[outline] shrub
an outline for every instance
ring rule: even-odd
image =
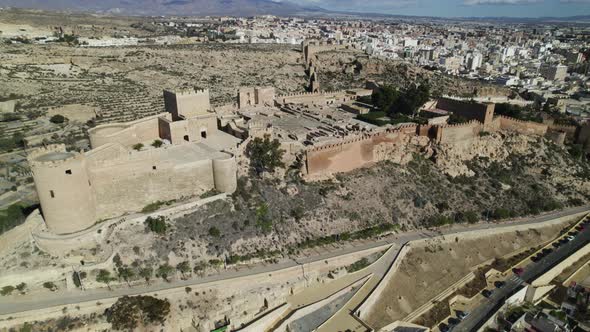
[[[149,230],[158,234],[163,234],[166,232],[167,228],[167,224],[164,216],[152,217],[150,216],[146,218],[145,223]]]
[[[219,229],[214,226],[213,226],[209,228],[208,232],[210,236],[215,237],[220,237],[221,233]]]
[[[163,141],[162,141],[158,139],[157,139],[151,144],[154,148],[158,148],[162,146],[163,145]]]
[[[67,118],[59,114],[55,114],[57,115],[53,115],[50,119],[50,123],[51,122],[55,124],[61,124],[67,121]]]
[[[139,151],[145,146],[141,143],[138,143],[132,146],[134,147],[131,147],[135,150]]]

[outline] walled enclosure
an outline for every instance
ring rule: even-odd
[[[66,152],[64,145],[55,145],[31,151],[28,157],[39,196],[45,221],[52,233],[67,234],[84,230],[100,220],[119,216],[125,213],[139,211],[147,205],[159,201],[167,201],[193,197],[212,189],[228,193],[235,191],[237,178],[235,157],[226,151],[235,149],[237,139],[217,129],[216,115],[201,107],[196,115],[194,105],[188,104],[193,98],[184,90],[181,95],[182,103],[175,104],[170,112],[127,123],[98,126],[89,131],[92,149],[85,153]],[[157,138],[169,142],[158,148],[149,146]],[[194,100],[202,106],[202,91],[196,91]],[[146,148],[136,151],[131,147],[142,142]],[[179,120],[173,121],[172,111],[179,113]],[[184,115],[193,115],[187,119]],[[167,95],[173,99],[177,97]]]
[[[411,126],[406,125],[393,129],[380,129],[370,135],[364,134],[355,138],[346,138],[321,146],[306,149],[306,171],[308,175],[326,174],[351,171],[357,168],[367,166],[379,161],[387,159],[386,155],[377,156],[375,148],[401,149],[405,147],[398,143],[403,136],[399,136],[395,139],[390,139],[391,133],[400,130],[408,137],[427,136],[433,143],[452,144],[472,141],[478,137],[482,131],[497,131],[501,130],[517,132],[521,134],[545,136],[558,144],[562,144],[566,139],[578,141],[580,145],[586,143],[586,149],[590,152],[590,126],[582,127],[551,125],[515,119],[504,116],[494,116],[495,104],[468,102],[445,98],[441,98],[431,106],[462,116],[471,121],[454,125],[443,124]],[[322,104],[330,103],[325,96],[331,96],[335,101],[340,102],[346,98],[354,99],[351,95],[343,92],[333,93],[311,93],[279,97],[279,101],[283,103],[299,103]]]

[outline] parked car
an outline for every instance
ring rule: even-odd
[[[449,330],[449,329],[448,325],[444,323],[440,323],[438,326],[438,327],[440,331],[441,332],[448,332]]]
[[[505,283],[504,281],[496,281],[495,283],[494,281],[494,286],[498,288],[500,288],[504,287]]]
[[[553,250],[549,248],[546,248],[541,251],[545,254],[543,255],[551,254],[549,253],[553,252]]]
[[[524,269],[519,267],[515,267],[517,268],[513,268],[512,270],[515,274],[520,275],[524,272]]]
[[[567,239],[569,241],[571,241],[575,239],[574,236],[568,236]]]
[[[448,319],[448,325],[451,326],[455,326],[459,324],[460,322],[460,320],[458,318],[452,317]]]
[[[561,246],[561,242],[557,241],[555,242],[553,242],[552,245],[554,248],[557,248]]]
[[[492,291],[488,290],[489,289],[484,289],[481,293],[484,297],[488,298],[492,295]]]
[[[567,233],[569,234],[567,235],[574,236],[575,236],[579,233],[576,231],[571,231]]]
[[[569,242],[569,241],[567,237],[565,237],[561,239],[558,241],[562,244],[566,244],[565,243]]]

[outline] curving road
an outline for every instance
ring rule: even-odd
[[[508,298],[523,288],[525,282],[530,283],[562,261],[590,242],[590,227],[583,230],[571,241],[566,243],[555,249],[537,262],[530,263],[519,276],[513,275],[505,281],[506,283],[502,288],[494,289],[490,297],[485,300],[481,305],[476,308],[459,324],[452,330],[456,332],[463,332],[474,331],[481,327],[504,303]]]
[[[175,280],[169,283],[162,282],[139,286],[118,288],[111,291],[103,288],[83,291],[79,290],[65,291],[60,291],[41,297],[37,295],[29,295],[0,298],[0,315],[5,315],[59,306],[72,305],[89,301],[96,301],[110,299],[128,295],[136,295],[178,288],[183,289],[188,286],[198,285],[259,274],[266,274],[300,265],[320,261],[394,243],[401,245],[413,240],[442,235],[449,235],[476,230],[506,227],[516,225],[535,224],[588,211],[590,211],[590,206],[583,206],[530,218],[523,218],[512,221],[500,223],[481,223],[473,225],[459,225],[434,231],[422,231],[410,232],[389,236],[377,241],[359,242],[353,243],[346,247],[307,257],[287,260],[281,263],[269,265],[261,264],[238,270],[231,268],[223,271],[216,275],[185,280]]]

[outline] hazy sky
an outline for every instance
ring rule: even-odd
[[[376,12],[393,14],[439,16],[449,17],[460,16],[501,16],[524,17],[559,16],[590,15],[590,0],[298,0],[292,2],[299,3],[313,4],[327,9],[353,11]]]

